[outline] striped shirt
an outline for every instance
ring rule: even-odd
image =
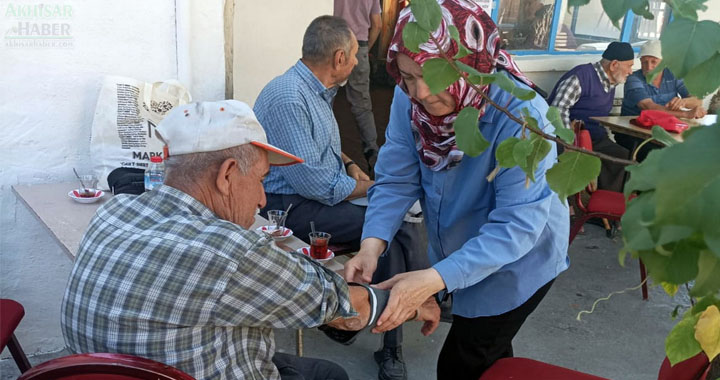
[[[83,238],[62,304],[62,331],[69,349],[74,352],[107,352],[133,354],[172,365],[199,379],[280,379],[278,371],[271,361],[275,351],[273,328],[297,328],[318,326],[339,317],[357,315],[351,308],[347,286],[340,276],[301,255],[280,251],[267,237],[221,219],[196,199],[172,187],[163,186],[140,196],[118,195],[101,207],[91,222]]]
[[[264,184],[266,192],[273,194],[295,194],[331,206],[340,203],[352,192],[356,185],[356,181],[347,175],[342,159],[341,145],[338,125],[333,113],[332,104],[337,88],[326,88],[302,61],[298,62],[282,75],[274,79],[262,90],[255,103],[254,112],[266,132],[269,143],[304,159],[305,163],[282,167],[272,166]]]
[[[557,94],[550,105],[558,108],[560,112],[563,121],[566,127],[571,129],[570,110],[580,98],[582,91],[580,81],[576,75],[573,75],[566,79],[558,85]],[[607,74],[599,61],[592,64],[598,76],[605,92],[609,92],[617,86],[612,84]]]

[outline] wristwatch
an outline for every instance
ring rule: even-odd
[[[350,166],[355,164],[356,163],[352,160],[349,161],[345,163],[344,164],[346,171],[347,171]]]

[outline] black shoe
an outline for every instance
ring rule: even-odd
[[[379,367],[378,380],[407,380],[407,373],[405,364],[402,355],[402,347],[383,347],[382,349],[374,353],[374,358]]]

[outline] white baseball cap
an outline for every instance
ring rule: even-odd
[[[169,156],[193,153],[217,151],[249,143],[259,147],[267,151],[270,165],[281,166],[305,162],[304,160],[272,145],[268,144],[266,134],[249,106],[242,102],[235,100],[225,100],[213,102],[199,102],[176,106],[159,124],[156,130],[158,136],[167,146]]]
[[[650,40],[641,46],[639,57],[648,56],[652,56],[662,60],[661,47],[661,42],[658,40]]]

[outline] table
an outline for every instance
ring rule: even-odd
[[[652,137],[651,129],[644,128],[631,124],[630,120],[638,116],[607,116],[605,117],[590,117],[594,120],[615,132],[645,139]],[[710,125],[717,122],[717,115],[707,115],[703,118],[699,119],[681,119],[682,121],[687,122],[691,128],[703,125]],[[670,133],[673,138],[679,142],[683,141],[682,134]]]
[[[70,199],[67,194],[73,189],[78,187],[76,182],[32,185],[20,185],[12,186],[13,191],[49,232],[52,237],[56,240],[71,260],[75,258],[80,242],[89,223],[98,208],[112,197],[112,194],[106,193],[101,200],[90,204],[81,204]],[[344,264],[349,258],[345,255],[328,261],[323,265],[338,273],[343,270]],[[307,244],[293,235],[279,245],[284,249],[289,248],[295,250],[307,245]],[[297,354],[302,357],[302,330],[297,330]],[[257,214],[252,229],[268,224],[268,221]]]

